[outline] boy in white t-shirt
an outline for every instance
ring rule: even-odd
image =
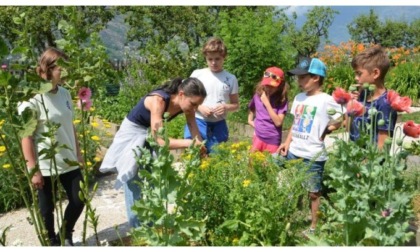
[[[299,88],[303,91],[295,96],[290,112],[294,117],[293,124],[285,141],[278,149],[277,152],[286,157],[287,160],[298,159],[303,159],[304,163],[310,166],[307,172],[309,176],[305,183],[305,187],[308,191],[309,196],[311,203],[311,213],[312,219],[310,229],[304,233],[314,233],[317,222],[317,211],[319,210],[321,191],[322,177],[327,156],[324,141],[325,134],[330,133],[340,127],[341,123],[329,124],[331,119],[337,119],[340,115],[336,113],[336,118],[331,118],[326,111],[331,108],[341,111],[341,106],[335,102],[332,96],[322,92],[322,86],[326,73],[326,66],[322,61],[316,58],[302,58],[295,69],[289,71],[288,73],[292,75],[296,75]]]
[[[202,52],[206,60],[208,68],[198,69],[193,72],[190,77],[196,77],[203,83],[207,93],[207,96],[202,104],[198,108],[196,114],[196,120],[202,139],[206,141],[207,152],[211,152],[211,147],[216,144],[227,141],[229,134],[227,125],[225,120],[228,112],[233,112],[239,109],[238,84],[237,78],[232,74],[223,69],[224,61],[227,55],[227,49],[223,42],[220,38],[210,38],[203,47]],[[191,139],[191,134],[186,124],[184,131],[184,138]]]

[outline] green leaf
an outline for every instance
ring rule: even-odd
[[[70,166],[79,166],[79,162],[67,159],[66,157],[63,161]]]
[[[0,36],[0,58],[2,58],[10,53],[9,52],[9,51],[7,46],[3,39]]]
[[[93,79],[93,77],[88,75],[86,77],[85,75],[83,79],[86,83],[87,82]]]
[[[58,24],[58,29],[61,30],[67,30],[69,26],[68,22],[64,20],[60,20]]]
[[[22,19],[19,17],[13,17],[13,21],[14,23],[19,25],[22,24]]]
[[[33,135],[33,134],[36,129],[37,124],[37,120],[36,118],[32,118],[23,125],[23,129],[19,131],[19,136],[22,138],[28,137]]]
[[[228,220],[226,221],[218,227],[222,228],[226,228],[232,231],[232,230],[236,230],[238,227],[238,225],[239,221],[237,220]]]
[[[43,94],[49,92],[52,88],[52,83],[48,82],[44,82],[40,84],[40,88],[37,91],[37,93]]]

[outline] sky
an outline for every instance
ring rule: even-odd
[[[413,20],[420,18],[420,5],[414,5],[412,6],[329,6],[340,13],[336,15],[332,24],[329,30],[329,38],[333,44],[338,44],[343,41],[347,41],[351,38],[348,32],[347,25],[351,23],[354,18],[363,14],[369,14],[370,9],[373,9],[376,14],[383,23],[385,20],[402,21],[409,23]],[[294,10],[298,15],[297,23],[298,26],[303,24],[306,20],[305,13],[314,6],[291,6],[286,12],[291,14]]]

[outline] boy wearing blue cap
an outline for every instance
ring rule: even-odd
[[[295,96],[290,112],[294,117],[293,124],[285,141],[277,150],[278,153],[286,157],[287,160],[300,159],[309,167],[307,171],[308,177],[304,184],[311,202],[311,213],[312,219],[310,229],[305,231],[304,235],[315,232],[317,221],[317,211],[319,210],[321,191],[322,177],[327,156],[324,140],[325,135],[339,128],[342,123],[329,124],[330,120],[335,120],[339,118],[339,114],[332,116],[328,115],[327,110],[331,108],[341,111],[341,106],[335,102],[332,96],[322,92],[322,88],[323,82],[326,76],[326,66],[322,61],[316,58],[302,58],[295,69],[288,71],[288,74],[297,76],[297,82],[302,92]]]

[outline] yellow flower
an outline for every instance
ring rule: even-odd
[[[6,151],[6,147],[4,146],[0,146],[0,152],[5,152]]]
[[[92,126],[95,128],[96,128],[100,125],[96,122],[92,122],[91,125]]]
[[[78,119],[77,119],[73,121],[74,124],[78,124],[82,121]]]
[[[244,180],[242,184],[243,186],[244,187],[248,187],[251,182],[251,180],[247,179],[245,180]]]
[[[239,239],[235,237],[232,241],[233,246],[234,245],[238,245],[239,243]]]
[[[5,122],[5,120],[3,119],[1,120],[0,121],[0,128]]]
[[[7,136],[3,134],[3,135],[0,136],[3,138],[5,138]]]
[[[100,162],[101,160],[101,158],[96,156],[95,158],[94,156],[94,161],[96,162]]]
[[[2,167],[5,169],[7,169],[11,167],[11,165],[9,164],[4,164]]]
[[[262,152],[256,151],[258,152],[254,152],[250,154],[250,157],[253,161],[258,162],[263,162],[266,158],[263,152]]]
[[[88,161],[87,163],[86,161],[86,164],[88,167],[92,166],[92,163]]]
[[[192,179],[194,176],[195,175],[191,172],[188,176],[188,179]]]
[[[209,167],[209,161],[207,160],[203,160],[200,166],[201,169],[203,170]]]
[[[105,128],[111,128],[111,127],[110,123],[105,122],[104,125]]]
[[[90,113],[91,112],[95,111],[95,107],[91,107],[90,109]]]
[[[100,141],[100,137],[99,137],[95,135],[90,138],[95,141]]]
[[[192,156],[191,154],[186,154],[188,155],[183,155],[184,160],[188,161],[191,160]]]

